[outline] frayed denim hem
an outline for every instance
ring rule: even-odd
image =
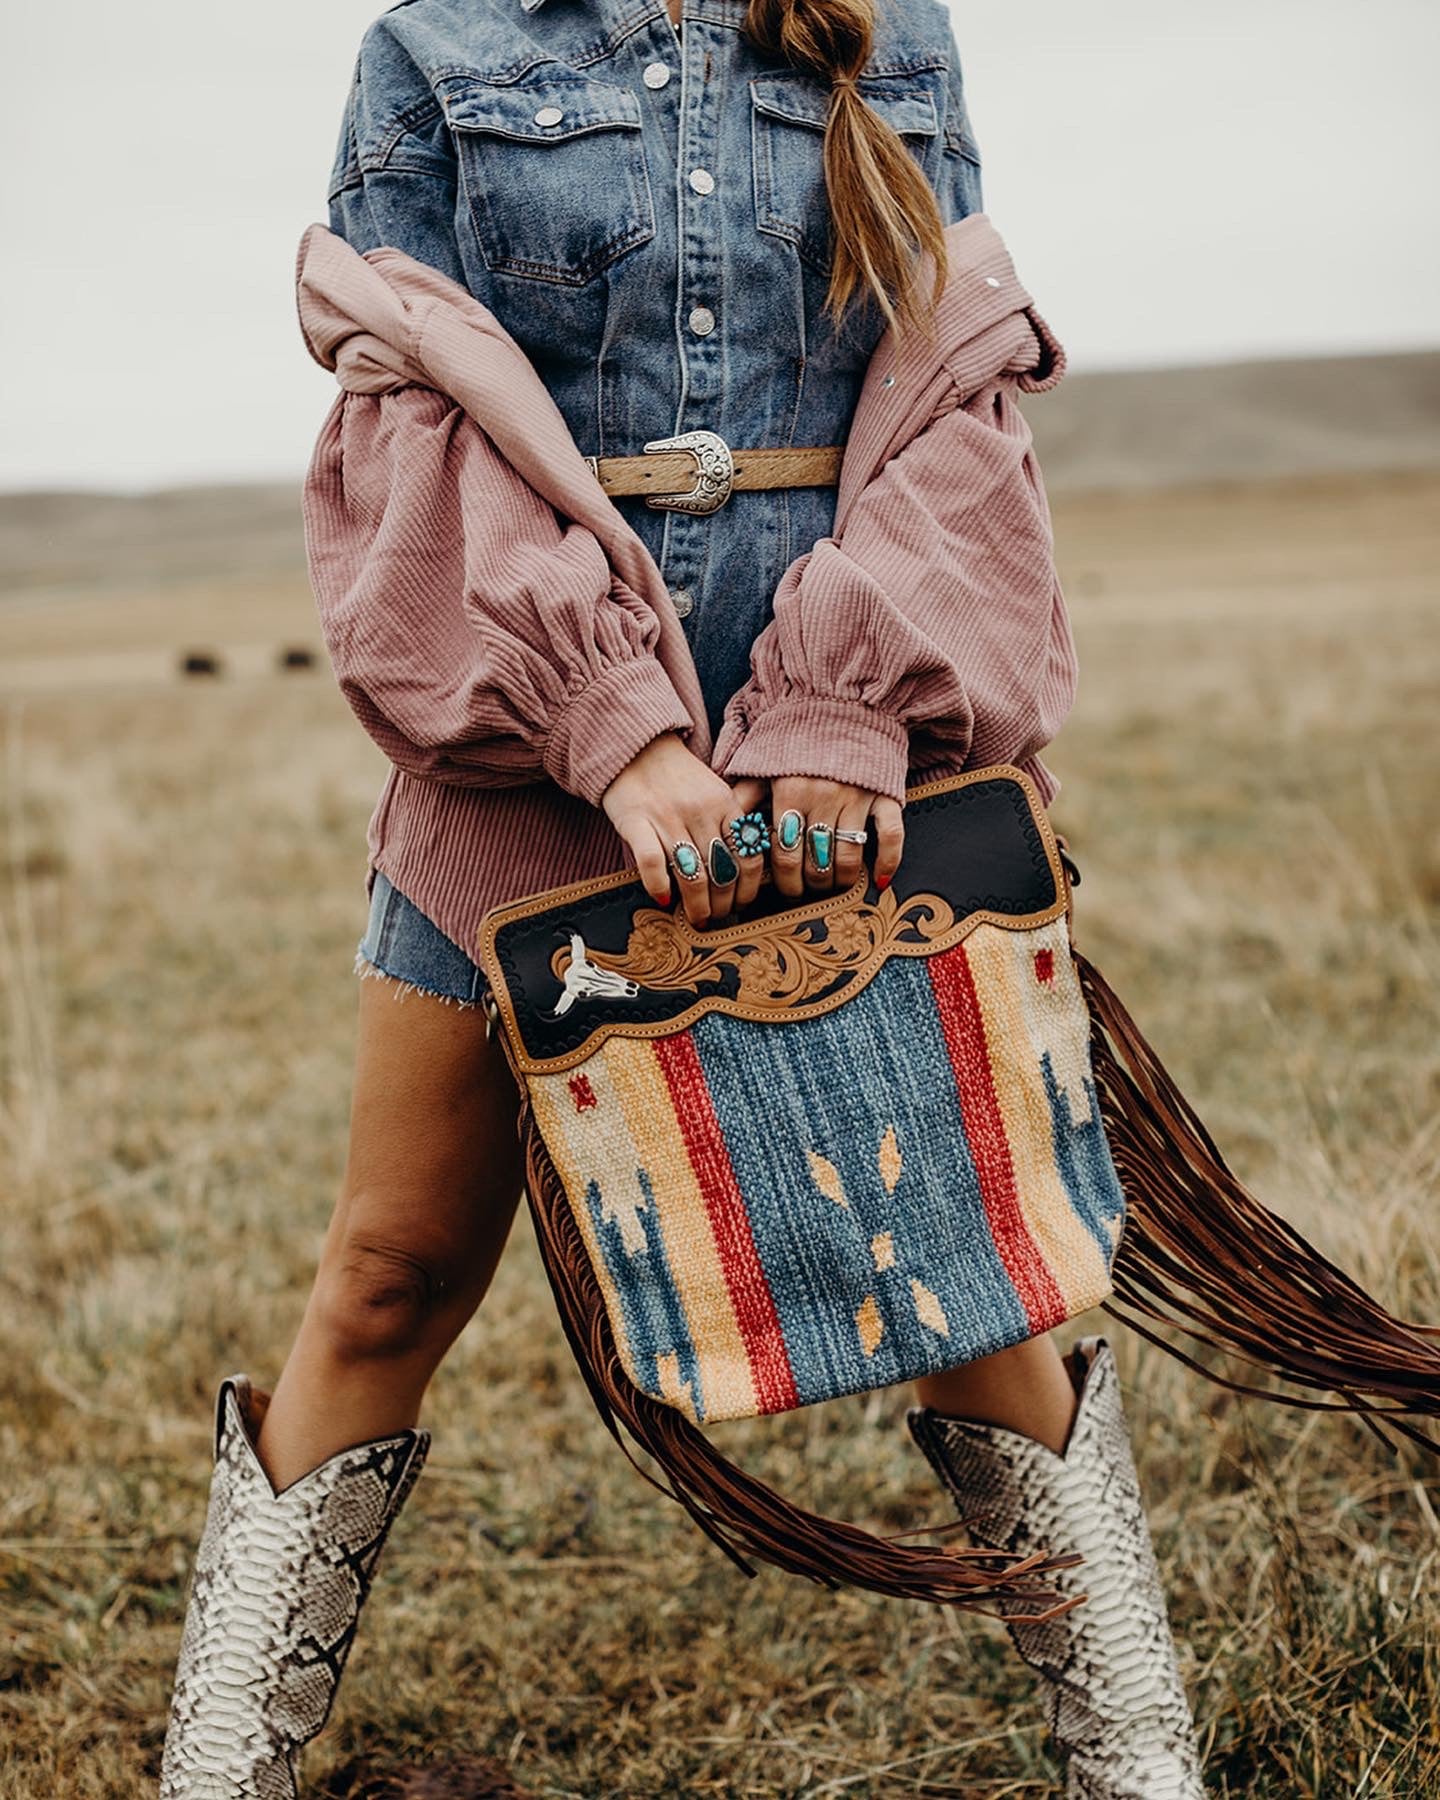
[[[410,994],[418,994],[464,1010],[480,1010],[482,1004],[477,1000],[465,999],[438,991],[396,976],[371,961],[357,948],[354,961],[354,972],[358,977],[378,979],[390,983],[394,991],[392,996],[398,1001]]]

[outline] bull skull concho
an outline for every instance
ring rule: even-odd
[[[552,1012],[555,1017],[564,1017],[579,999],[635,999],[641,991],[638,982],[615,971],[597,964],[590,959],[582,933],[571,933],[569,944],[569,960],[563,972],[563,990]]]

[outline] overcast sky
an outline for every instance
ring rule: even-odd
[[[1440,243],[1434,185],[1440,165],[1440,5],[1420,0],[1211,0],[1183,7],[1157,0],[955,0],[972,120],[984,155],[986,208],[1006,236],[1021,275],[1080,370],[1440,344]],[[176,481],[298,477],[334,387],[302,347],[292,305],[293,252],[304,224],[325,217],[325,186],[356,45],[379,8],[362,0],[166,5],[156,0],[73,0],[12,10],[0,83],[1,213],[6,250],[0,487],[97,486],[133,489]]]

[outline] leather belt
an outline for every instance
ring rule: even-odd
[[[844,445],[732,449],[717,432],[699,429],[646,442],[640,455],[590,456],[584,458],[608,495],[644,495],[649,507],[703,514],[718,510],[734,490],[838,484]]]

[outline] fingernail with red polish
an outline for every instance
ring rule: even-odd
[[[876,875],[876,885],[878,889],[882,890],[888,887],[891,883],[892,878],[890,874]]]
[[[674,895],[668,893],[662,896],[654,896],[657,905],[669,908],[673,903]]]

